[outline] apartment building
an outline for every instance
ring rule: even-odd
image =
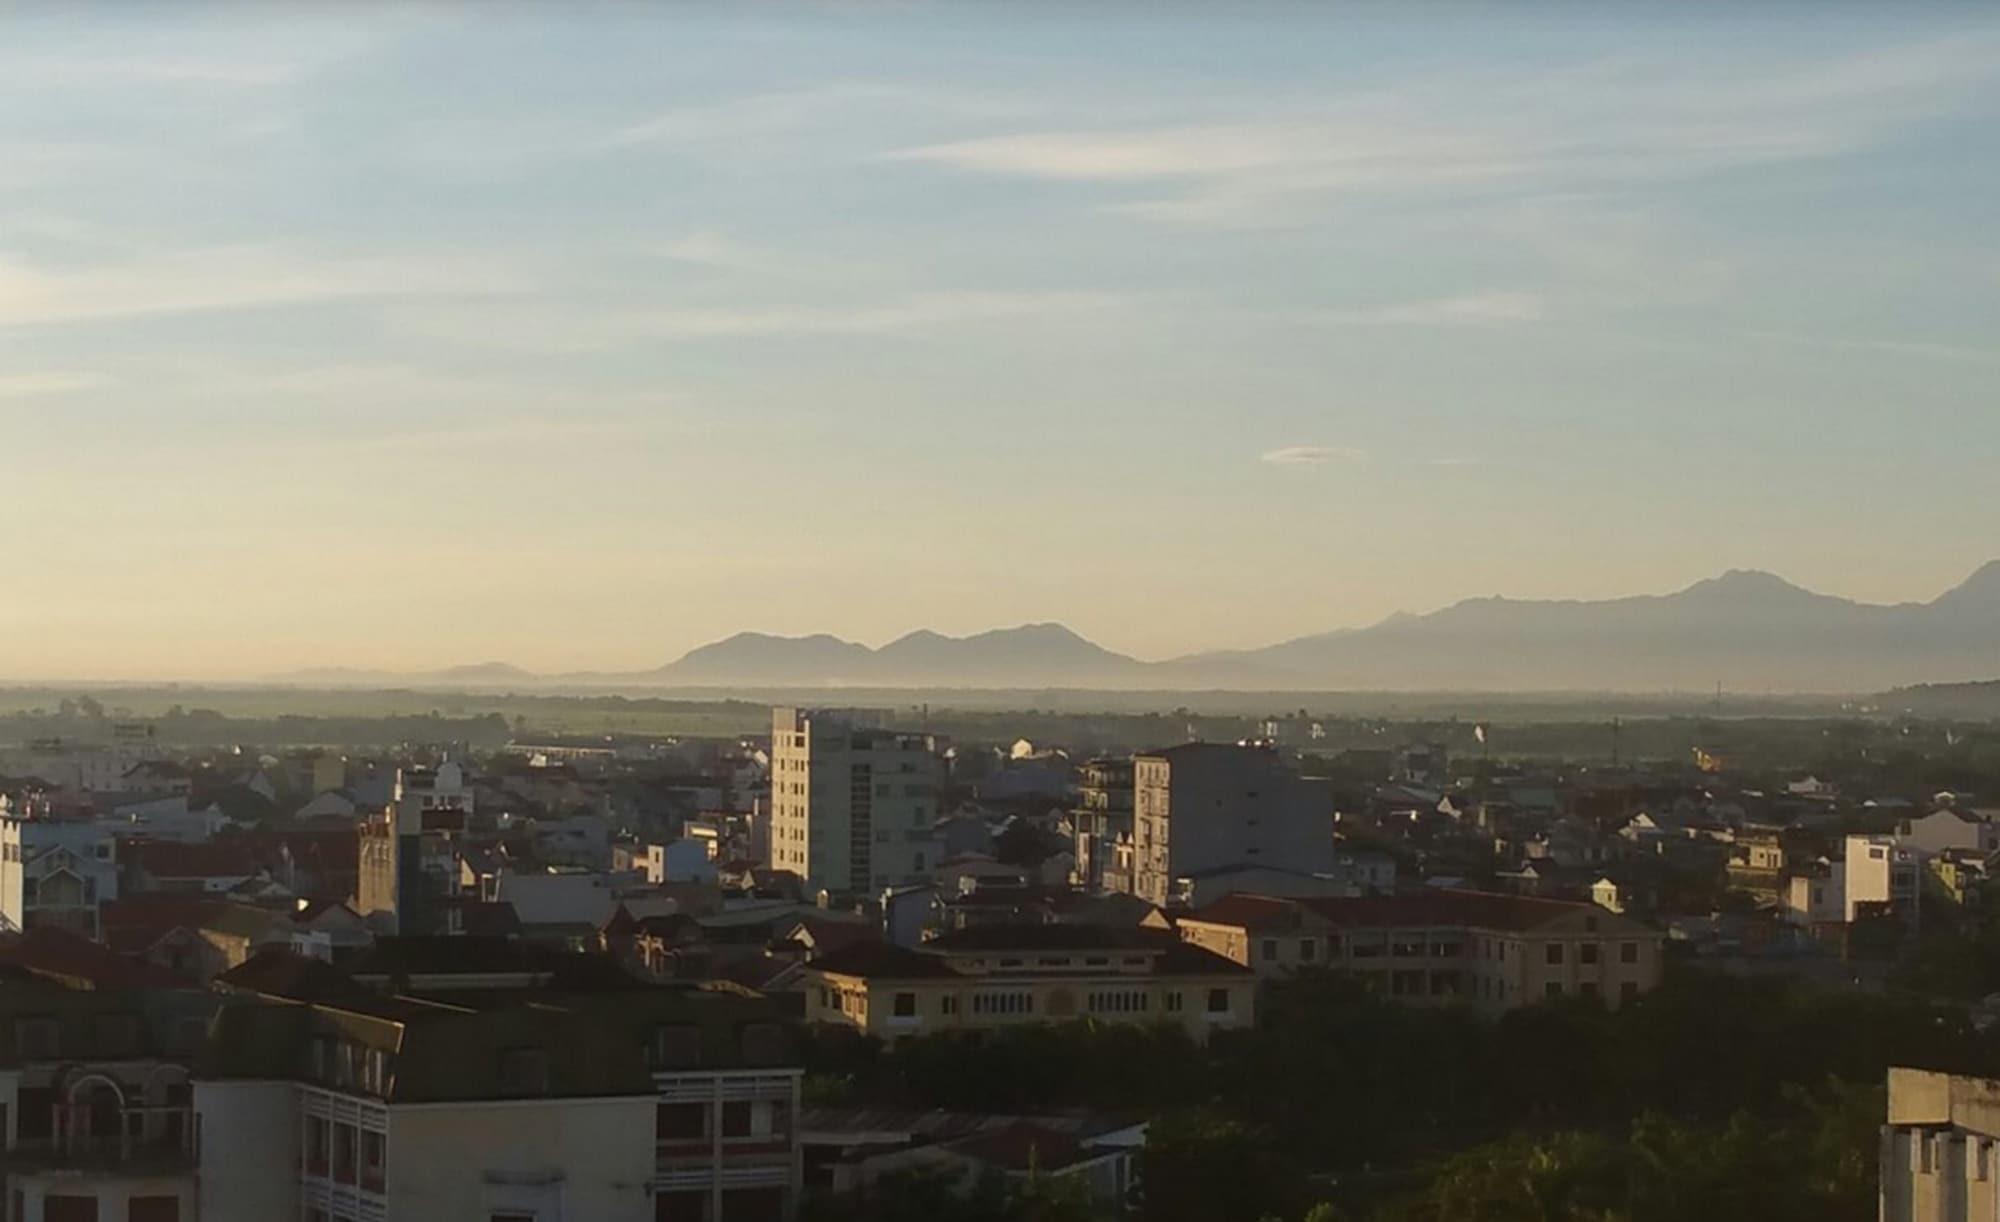
[[[1409,1004],[1466,1004],[1491,1013],[1565,996],[1593,997],[1612,1009],[1658,986],[1663,968],[1664,934],[1641,923],[1594,905],[1469,891],[1437,890],[1404,895],[1322,899],[1234,895],[1178,919],[1179,936],[1268,980],[1306,969],[1323,968],[1352,974],[1372,991]]]
[[[438,768],[398,770],[388,807],[364,816],[358,823],[356,910],[393,934],[424,935],[444,932],[449,916],[449,899],[458,893],[460,870],[458,851],[475,804],[458,764],[448,762]]]
[[[594,991],[458,989],[423,996],[348,994],[309,1001],[266,996],[238,998],[224,1008],[193,1089],[200,1133],[200,1216],[204,1222],[357,1222],[411,1218],[490,1219],[523,1222],[780,1222],[796,1210],[801,1174],[797,1121],[800,1076],[792,1031],[768,1000],[739,990],[688,986]]]
[[[849,716],[779,707],[773,711],[771,790],[770,866],[804,876],[810,891],[874,894],[887,888],[923,882],[938,863],[930,829],[938,816],[944,775],[937,740],[932,736],[861,727]]]
[[[1133,893],[1163,907],[1173,899],[1175,880],[1229,865],[1272,865],[1307,874],[1328,873],[1334,866],[1333,801],[1329,783],[1300,777],[1274,751],[1261,746],[1193,743],[1141,755],[1134,762]]]
[[[15,1222],[192,1222],[197,1216],[190,1069],[218,1000],[200,991],[148,991],[71,987],[45,980],[10,980],[0,994],[0,1136],[4,1136],[5,1216]]]
[[[56,818],[38,804],[0,814],[0,929],[21,930],[51,924],[94,939],[100,935],[99,905],[119,896],[117,844],[109,828],[93,820]]]
[[[1134,804],[1134,761],[1127,759],[1106,758],[1089,760],[1078,769],[1079,794],[1073,816],[1075,862],[1071,881],[1086,888],[1131,892],[1131,863]]]
[[[2000,1123],[2000,1081],[1892,1067],[1888,1076],[1888,1104],[1879,1157],[1880,1209],[1881,1222],[2000,1222]]]
[[[1018,924],[975,926],[947,933],[913,950],[884,943],[862,943],[844,947],[812,961],[801,972],[807,1020],[846,1026],[888,1039],[946,1030],[981,1029],[1082,1019],[1139,1025],[1177,1023],[1199,1042],[1214,1030],[1253,1024],[1256,980],[1247,969],[1164,931],[1081,925]]]

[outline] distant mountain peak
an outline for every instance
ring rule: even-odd
[[[1742,603],[1815,600],[1845,601],[1810,591],[1768,571],[1749,569],[1732,569],[1718,576],[1695,583],[1672,597],[1685,600]]]
[[[1984,564],[1962,583],[1935,600],[1933,606],[1986,607],[2000,608],[2000,559]]]

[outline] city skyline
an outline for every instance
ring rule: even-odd
[[[1475,12],[1443,29],[1377,12],[1154,16],[1138,27],[1110,9],[1016,25],[975,9],[831,7],[666,19],[608,8],[590,22],[407,9],[357,27],[316,11],[268,22],[104,11],[18,18],[0,64],[0,534],[16,564],[0,614],[0,676],[75,679],[245,677],[333,664],[408,669],[499,659],[545,672],[645,668],[742,629],[867,640],[1052,620],[1138,658],[1259,645],[1485,595],[1584,599],[1669,591],[1738,567],[1873,604],[1929,600],[1992,558],[1997,515],[1972,494],[2000,440],[1990,327],[2000,267],[1987,245],[2000,113],[2000,24],[1968,12],[1840,13],[1803,32],[1781,12],[1517,22]]]

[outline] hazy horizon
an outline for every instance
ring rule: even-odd
[[[1995,557],[2000,515],[1978,495],[2000,446],[1991,207],[2000,181],[2000,20],[1972,10],[1717,11],[1481,12],[1440,24],[1386,9],[1157,11],[842,6],[715,11],[465,9],[72,11],[19,14],[0,57],[0,539],[13,563],[0,609],[0,676],[22,679],[247,679],[320,666],[419,671],[496,660],[544,673],[647,669],[742,629],[868,642],[1049,621],[1146,660],[1270,643],[1482,597],[1593,599],[1672,591],[1736,568],[1867,603],[1928,602]]]

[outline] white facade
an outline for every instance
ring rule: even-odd
[[[1888,905],[1912,920],[1917,917],[1925,855],[1917,848],[1901,843],[1895,837],[1854,835],[1846,838],[1843,920],[1851,924],[1864,904]]]
[[[1845,922],[1848,911],[1845,886],[1846,864],[1844,860],[1831,863],[1826,874],[1801,874],[1790,877],[1784,899],[1786,919],[1795,924],[1814,925]]]
[[[773,713],[772,812],[769,865],[804,876],[810,890],[878,892],[884,888],[922,883],[936,863],[930,828],[937,818],[943,777],[935,739],[925,735],[856,728],[847,718],[781,707]]]
[[[655,885],[671,882],[716,882],[718,872],[714,859],[715,839],[691,837],[669,843],[648,845],[645,862],[647,883]]]

